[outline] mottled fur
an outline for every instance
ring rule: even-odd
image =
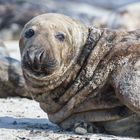
[[[107,132],[111,134],[133,136],[140,136],[139,132],[140,128],[138,115],[140,110],[140,87],[139,83],[140,79],[140,31],[138,30],[131,32],[102,29],[89,28],[80,23],[65,16],[57,14],[45,14],[35,18],[26,24],[21,34],[20,45],[22,60],[22,66],[25,79],[34,99],[40,102],[40,105],[43,110],[48,113],[49,118],[52,122],[56,123],[65,129],[73,128],[77,122],[81,121],[82,122],[92,123]],[[53,58],[59,63],[51,74],[45,74],[46,70],[42,75],[43,67],[49,60],[46,58]],[[59,32],[65,33],[65,40],[62,42],[55,38],[55,34]],[[34,29],[35,35],[30,38],[25,38],[24,34],[29,29]],[[35,50],[41,51],[44,50],[43,61],[40,57],[37,61],[38,55]],[[32,66],[41,64],[40,69],[36,69]],[[116,128],[114,128],[114,123],[116,124]],[[118,121],[121,125],[117,124]],[[34,53],[34,56],[30,55]],[[49,70],[49,67],[45,68]],[[132,128],[130,134],[130,128]]]

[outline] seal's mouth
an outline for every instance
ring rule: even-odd
[[[45,50],[37,48],[30,47],[24,54],[22,58],[22,66],[23,70],[24,70],[28,71],[36,76],[45,76],[50,75],[58,68],[58,64],[57,60],[49,55],[50,54],[45,51]]]

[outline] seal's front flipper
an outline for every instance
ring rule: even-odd
[[[113,85],[117,96],[123,104],[124,104],[129,108],[135,112],[140,113],[140,60],[138,56],[137,58],[136,58],[126,61],[125,62],[122,67],[117,69],[115,74],[113,76]]]

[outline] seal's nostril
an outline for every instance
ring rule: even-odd
[[[44,51],[43,50],[35,49],[31,49],[27,50],[27,51],[24,56],[24,60],[23,63],[24,61],[24,66],[28,66],[26,67],[30,68],[35,71],[39,71],[41,68],[41,66],[43,62],[43,60],[45,57],[46,56]]]
[[[27,50],[26,57],[27,61],[30,65],[30,61],[28,60],[30,60],[29,53]]]
[[[45,56],[44,54],[45,54],[43,50],[40,54],[40,58],[39,56],[40,60],[40,62],[42,62]]]
[[[33,29],[29,29],[25,32],[24,37],[27,38],[31,38],[35,33]]]

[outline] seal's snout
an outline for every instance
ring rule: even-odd
[[[58,63],[57,62],[55,59],[50,57],[49,54],[45,53],[47,52],[42,49],[37,48],[33,47],[30,47],[26,52],[23,57],[22,62],[22,66],[23,64],[24,69],[27,69],[32,71],[36,73],[36,74],[40,74],[42,73],[47,74],[51,74],[55,69]]]
[[[29,49],[28,49],[24,55],[23,58],[23,64],[25,67],[29,67],[31,69],[35,71],[40,71],[41,69],[42,63],[43,65],[43,60],[46,56],[44,51],[40,49],[41,50],[35,49],[31,49],[33,48]]]

